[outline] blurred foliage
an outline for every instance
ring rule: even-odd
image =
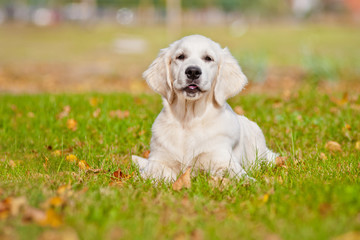
[[[225,11],[229,12],[233,11],[252,12],[256,10],[259,13],[272,13],[270,14],[282,13],[290,8],[288,2],[279,0],[254,0],[250,1],[246,0],[181,0],[181,4],[184,9],[201,9],[214,7],[223,9]],[[166,7],[166,0],[94,0],[98,7],[104,7],[131,7],[130,8],[142,6],[153,6],[162,9]],[[17,4],[21,3],[23,4],[35,6],[58,6],[66,4],[80,2],[85,2],[80,0],[21,0],[16,2],[9,0],[0,0],[0,5],[4,5]]]

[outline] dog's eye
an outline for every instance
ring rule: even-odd
[[[214,60],[209,56],[205,56],[204,59],[205,61],[210,62]]]
[[[185,55],[183,54],[180,55],[175,58],[178,60],[184,60],[185,59]]]

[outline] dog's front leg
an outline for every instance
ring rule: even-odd
[[[159,161],[152,159],[147,159],[137,156],[133,155],[132,157],[132,161],[138,166],[141,176],[146,179],[152,179],[159,180],[172,181],[176,180],[177,174],[170,168],[165,165],[160,161]]]

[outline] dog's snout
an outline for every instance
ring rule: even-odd
[[[186,76],[190,79],[194,80],[199,78],[202,73],[201,69],[199,67],[193,66],[189,66],[191,67],[188,67],[185,71]]]

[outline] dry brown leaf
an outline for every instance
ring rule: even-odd
[[[88,163],[84,160],[80,160],[78,163],[79,168],[83,170],[87,170],[91,168]]]
[[[27,115],[27,117],[32,118],[36,117],[34,116],[36,115],[32,112],[28,112]]]
[[[242,107],[240,106],[235,106],[234,110],[236,114],[237,113],[239,115],[244,115],[245,112],[244,111]]]
[[[5,219],[9,217],[10,216],[17,216],[24,207],[26,206],[27,202],[26,198],[22,196],[23,197],[9,197],[0,202],[0,219]]]
[[[67,128],[72,131],[76,131],[77,129],[77,121],[73,119],[68,119],[66,123]]]
[[[47,230],[41,233],[39,237],[38,236],[38,240],[79,240],[79,238],[75,230],[68,228],[67,229],[51,230]]]
[[[9,164],[9,166],[13,168],[17,166],[16,165],[15,161],[11,160],[10,160],[8,164]]]
[[[192,231],[190,237],[191,240],[201,240],[205,239],[204,236],[204,232],[200,229],[196,229]]]
[[[287,165],[285,164],[287,159],[289,158],[285,156],[279,156],[278,158],[277,156],[275,160],[276,166],[283,167]]]
[[[150,152],[150,150],[147,150],[143,152],[142,156],[145,158],[149,158]]]
[[[334,152],[340,152],[342,151],[341,146],[340,144],[334,141],[329,141],[325,144],[325,148],[329,151]]]
[[[326,153],[321,152],[320,155],[320,159],[323,160],[327,160],[328,159],[326,155],[324,154]]]
[[[46,213],[42,210],[30,207],[27,207],[24,212],[22,220],[26,223],[35,222],[40,222],[45,220],[46,218]]]
[[[190,179],[191,168],[189,167],[173,184],[172,186],[173,190],[178,191],[182,189],[183,188],[191,188],[191,177]]]
[[[124,182],[132,177],[134,175],[130,174],[130,175],[123,173],[121,169],[120,168],[114,172],[113,173],[113,177],[111,177],[111,182],[108,184],[111,186],[118,185],[122,185],[123,183]]]
[[[119,110],[113,110],[112,112],[111,110],[109,114],[111,118],[117,117],[117,118],[121,119],[129,117],[130,114],[128,110],[123,111]]]
[[[71,110],[71,107],[67,105],[68,106],[64,106],[63,111],[61,112],[57,115],[57,119],[61,119],[68,116]]]
[[[72,154],[70,154],[66,156],[65,160],[72,163],[78,162],[78,158],[74,155]]]

